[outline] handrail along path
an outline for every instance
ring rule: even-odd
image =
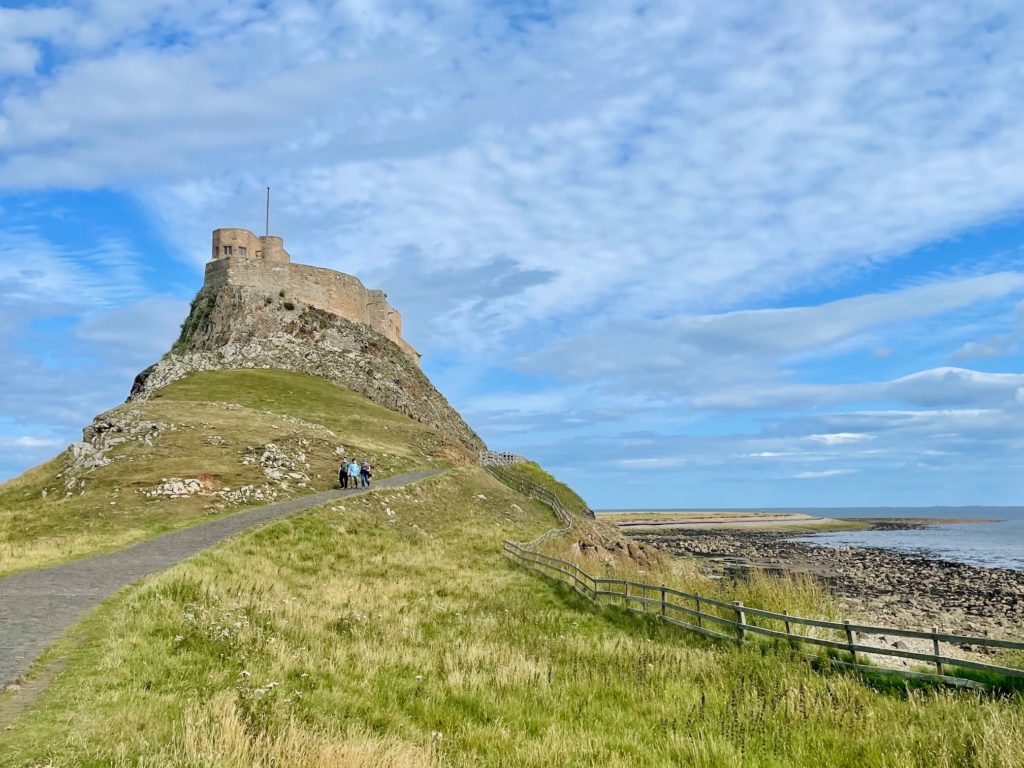
[[[489,464],[482,461],[484,468],[505,484],[550,506],[562,525],[529,542],[505,541],[504,554],[518,565],[564,583],[592,603],[620,606],[635,613],[647,614],[674,626],[719,640],[744,644],[757,636],[787,642],[797,648],[807,645],[844,653],[850,660],[827,658],[829,664],[873,673],[933,681],[960,687],[983,689],[987,686],[981,682],[947,673],[962,668],[1013,678],[1024,678],[1024,669],[948,656],[942,653],[941,644],[969,645],[976,647],[1024,651],[1024,642],[952,634],[938,631],[911,630],[797,616],[746,606],[739,602],[726,602],[698,594],[685,592],[660,584],[656,585],[621,579],[597,578],[570,561],[545,555],[537,551],[540,544],[569,533],[575,521],[555,495],[545,488],[515,475],[504,468],[507,464]],[[869,646],[857,642],[854,635],[891,636],[931,641],[932,654],[896,648]],[[885,656],[922,662],[936,667],[934,673],[873,666],[864,656]],[[804,654],[816,660],[823,660],[819,655]]]

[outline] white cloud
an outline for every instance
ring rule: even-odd
[[[73,248],[59,247],[29,228],[0,229],[0,299],[8,306],[14,303],[53,307],[103,308],[127,299],[138,298],[144,290],[140,255],[122,240],[114,238],[102,240],[92,247],[81,246]]]
[[[820,471],[803,471],[792,476],[796,479],[816,479],[825,478],[843,475],[854,474],[858,470],[846,469],[832,469]]]
[[[297,260],[356,272],[406,312],[406,333],[456,388],[454,400],[493,436],[536,446],[545,456],[605,439],[609,461],[619,461],[627,440],[642,441],[647,469],[699,466],[768,473],[774,463],[831,460],[911,464],[923,449],[987,453],[994,440],[1012,452],[1023,383],[1018,376],[942,367],[948,360],[1012,354],[1018,341],[994,317],[1024,291],[1020,253],[907,269],[913,279],[881,288],[870,279],[909,251],[1016,214],[1024,202],[1023,13],[1015,7],[900,2],[720,4],[689,8],[664,0],[634,6],[609,0],[545,8],[542,17],[517,16],[507,4],[413,4],[389,1],[188,3],[183,0],[95,1],[0,12],[0,187],[10,190],[117,187],[142,199],[175,251],[193,267],[207,259],[209,230],[222,225],[260,226],[262,186],[274,186],[273,225]],[[80,253],[45,246],[6,226],[0,237],[0,295],[31,314],[70,312],[66,340],[92,352],[124,346],[131,360],[142,359],[172,334],[181,305],[164,296],[135,345],[119,330],[142,326],[147,289],[131,248],[115,239]],[[50,366],[4,345],[21,316],[8,310],[0,319],[0,350],[16,358],[0,386],[7,408],[27,408],[45,396],[60,404],[62,425],[122,386],[112,365],[61,390]],[[690,442],[681,437],[705,408],[728,413],[721,422],[696,424]],[[864,440],[822,440],[815,456],[806,437],[864,434]],[[823,364],[860,351],[862,369]],[[941,338],[942,354],[921,354],[922,341]],[[511,371],[500,395],[479,395]]]
[[[811,384],[793,383],[744,386],[709,394],[703,394],[693,398],[694,405],[699,408],[752,410],[761,409],[799,409],[857,402],[897,402],[920,406],[947,406],[1002,405],[1013,401],[1019,388],[1024,384],[1024,373],[990,373],[952,367],[944,367],[918,372],[892,381],[857,384]]]
[[[37,49],[33,46],[22,43],[9,43],[0,48],[0,76],[7,74],[29,74],[34,72],[39,56]]]
[[[87,314],[73,329],[72,334],[75,339],[95,354],[115,361],[122,366],[141,368],[155,361],[168,350],[178,334],[181,323],[188,316],[189,306],[188,301],[168,296],[156,294],[143,301],[119,307],[108,312]]]
[[[812,306],[738,311],[690,316],[682,314],[659,320],[640,319],[625,323],[618,319],[600,320],[596,332],[556,339],[539,353],[528,351],[523,364],[531,370],[558,373],[561,377],[612,383],[659,392],[696,395],[695,405],[708,408],[743,408],[769,406],[772,399],[796,401],[807,394],[817,403],[829,389],[781,381],[788,366],[811,357],[837,353],[859,345],[866,351],[875,348],[873,333],[882,329],[906,333],[908,325],[976,307],[992,311],[996,303],[1024,292],[1024,272],[1004,272],[967,278],[934,277],[930,282],[884,293],[873,293]],[[737,387],[736,381],[749,382]]]
[[[10,437],[0,436],[0,445],[19,448],[52,448],[61,447],[67,443],[60,438],[48,437],[26,436],[22,436]]]
[[[252,2],[232,19],[182,3],[142,3],[136,8],[99,4],[76,28],[101,27],[143,41],[72,62],[35,90],[26,88],[4,100],[7,160],[0,176],[7,185],[142,183],[184,240],[182,251],[202,255],[212,226],[256,219],[257,201],[224,200],[225,190],[260,189],[265,178],[281,191],[280,228],[310,257],[372,272],[387,272],[411,242],[426,250],[435,265],[473,264],[502,253],[527,269],[556,269],[558,278],[485,306],[448,313],[446,337],[476,351],[483,344],[477,327],[503,331],[602,304],[616,319],[719,306],[805,284],[820,274],[839,274],[1000,214],[1024,198],[1017,82],[992,76],[1024,58],[1012,41],[1020,19],[1007,14],[1003,33],[978,38],[976,51],[963,46],[962,29],[982,21],[965,8],[934,15],[910,3],[855,8],[839,3],[686,12],[673,3],[651,3],[642,15],[615,3],[590,3],[514,34],[501,10],[462,6],[427,9],[384,3],[261,6]],[[187,44],[163,50],[138,30],[187,30]],[[196,206],[182,190],[216,188],[215,205]],[[256,48],[273,56],[238,55]]]
[[[136,373],[166,351],[187,311],[188,302],[151,291],[146,284],[141,255],[120,237],[89,231],[76,220],[60,223],[76,233],[75,246],[63,246],[43,235],[17,204],[7,212],[0,233],[0,356],[4,361],[4,374],[0,379],[0,448],[0,477],[46,458],[56,448],[79,438],[81,428],[96,414],[123,400]],[[59,211],[49,210],[47,216],[59,216]]]
[[[667,457],[665,458],[653,458],[623,459],[616,462],[617,466],[625,470],[662,470],[679,468],[691,462],[686,458],[675,458]]]
[[[822,443],[826,445],[840,445],[863,442],[874,439],[873,435],[862,433],[856,433],[844,432],[840,433],[809,435],[806,439]]]

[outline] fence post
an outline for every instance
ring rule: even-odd
[[[746,632],[745,628],[746,622],[746,618],[745,611],[743,611],[743,603],[740,601],[734,601],[735,610],[739,626],[737,627],[738,637],[738,641],[741,645],[745,642],[746,636]]]
[[[666,615],[666,588],[663,583],[661,586],[661,611],[660,609],[661,617],[664,619]]]
[[[854,642],[852,630],[851,630],[849,621],[844,621],[845,632],[846,634],[849,651],[851,653],[852,661],[855,666],[857,665],[857,655],[854,646]]]
[[[701,599],[699,595],[695,595],[695,609],[698,615],[696,616],[697,626],[703,628],[701,610]]]
[[[937,674],[939,677],[943,676],[944,672],[942,663],[939,658],[940,654],[940,647],[938,637],[938,628],[933,626],[932,631],[933,650],[936,658],[935,662]]]
[[[624,593],[623,606],[628,609],[629,607],[629,581],[623,580]]]
[[[785,630],[788,638],[790,638],[792,633],[791,630],[791,624],[788,619],[789,613],[788,609],[784,609],[783,613],[787,618],[784,620]]]

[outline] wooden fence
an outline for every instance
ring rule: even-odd
[[[525,457],[515,453],[492,451],[488,450],[486,451],[481,451],[479,455],[480,464],[485,467],[492,466],[505,466],[517,463],[522,463],[526,461]]]
[[[532,541],[519,545],[525,547],[534,548],[549,539],[563,536],[570,530],[574,522],[572,515],[565,509],[558,497],[547,489],[534,483],[525,480],[497,465],[484,465],[485,469],[506,485],[546,504],[552,509],[562,526],[548,531]]]
[[[599,605],[616,605],[639,614],[647,614],[663,622],[716,639],[741,644],[763,638],[785,642],[803,651],[805,646],[823,648],[834,653],[825,659],[831,664],[867,672],[933,681],[963,687],[983,689],[988,686],[978,681],[956,675],[965,669],[1003,677],[1024,678],[1022,669],[944,655],[942,644],[963,645],[985,649],[1024,650],[1024,643],[940,632],[935,627],[929,632],[808,618],[745,606],[740,601],[726,602],[668,587],[620,579],[595,577],[573,563],[536,552],[536,547],[547,539],[567,533],[573,524],[573,518],[550,491],[496,467],[488,467],[489,471],[506,484],[549,505],[563,525],[528,543],[505,542],[505,555],[519,565],[566,584],[583,597]],[[865,645],[860,642],[865,636],[881,636],[923,640],[930,643],[930,654],[899,648]],[[935,666],[935,673],[881,667],[870,663],[870,656],[896,657]],[[835,659],[835,651],[846,657]],[[806,654],[820,660],[820,655]]]
[[[563,505],[556,495],[542,486],[524,479],[506,469],[503,465],[481,462],[482,467],[502,482],[526,495],[537,499],[551,507],[564,528],[547,532],[544,536],[545,541],[551,535],[565,533],[573,523],[573,518],[571,514]],[[586,508],[582,513],[593,520],[596,516],[593,510]]]

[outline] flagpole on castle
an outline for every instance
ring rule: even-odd
[[[269,236],[269,223],[270,201],[270,188],[269,185],[266,189],[266,203],[265,226],[265,236]]]

